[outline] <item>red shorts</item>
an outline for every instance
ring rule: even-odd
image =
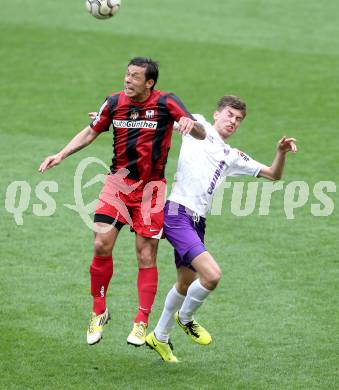
[[[161,239],[164,219],[164,207],[166,191],[166,180],[151,181],[145,185],[140,181],[129,179],[118,173],[107,175],[106,181],[100,194],[98,203],[95,210],[96,218],[98,214],[110,217],[115,220],[123,224],[130,224],[131,230],[142,236]]]

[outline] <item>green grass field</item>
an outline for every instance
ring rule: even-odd
[[[336,1],[330,0],[323,4],[315,0],[285,1],[234,0],[206,2],[189,0],[125,0],[118,17],[107,21],[96,20],[87,14],[83,2],[60,0],[52,2],[10,0],[2,4],[0,16],[0,41],[1,173],[0,180],[1,246],[0,389],[338,389],[339,346],[338,239],[338,193],[327,193],[334,205],[333,214],[318,218],[311,213],[312,204],[320,204],[313,192],[314,185],[321,180],[338,184],[339,7]],[[254,212],[246,217],[236,217],[230,209],[232,190],[225,190],[221,216],[211,216],[208,221],[207,247],[221,265],[224,278],[197,316],[213,335],[215,341],[207,348],[196,346],[178,329],[173,334],[175,353],[183,362],[174,366],[163,364],[155,353],[144,348],[135,349],[125,345],[137,306],[134,237],[124,228],[115,249],[115,274],[108,293],[108,304],[113,317],[100,344],[91,348],[86,345],[85,336],[91,305],[88,268],[92,255],[92,234],[75,212],[63,205],[74,204],[73,177],[79,161],[91,155],[109,163],[111,159],[111,134],[104,134],[92,145],[41,176],[36,170],[44,157],[57,151],[77,132],[87,124],[87,111],[96,110],[108,93],[120,89],[127,60],[136,55],[150,56],[161,62],[159,88],[176,92],[192,112],[200,112],[211,120],[216,100],[223,94],[239,94],[248,104],[248,116],[232,143],[260,161],[270,165],[278,138],[285,134],[297,137],[300,153],[288,157],[284,180],[284,190],[291,181],[304,181],[310,187],[310,196],[304,206],[294,210],[295,218],[287,220],[284,209],[284,191],[274,193],[269,215],[259,216],[260,190]],[[159,251],[159,289],[149,327],[155,326],[166,294],[175,279],[171,247],[162,240]],[[23,215],[23,225],[17,225],[13,215],[4,208],[7,188],[13,181],[26,181],[31,189],[30,203]],[[33,205],[42,203],[35,194],[35,187],[43,180],[58,182],[58,192],[53,194],[57,210],[49,217],[36,217]],[[175,134],[167,170],[168,179],[172,181],[181,139]],[[84,192],[85,201],[93,201],[101,189],[98,183]],[[94,165],[88,173],[89,179],[104,169]]]

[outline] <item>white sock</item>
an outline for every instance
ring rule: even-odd
[[[181,323],[186,324],[193,320],[193,315],[203,303],[211,291],[202,286],[200,282],[200,279],[196,279],[189,287],[187,291],[187,295],[179,312],[179,318]]]
[[[165,302],[162,314],[154,331],[157,339],[162,342],[168,342],[170,332],[173,327],[175,322],[174,315],[180,308],[185,299],[185,296],[178,293],[174,285],[168,293]]]

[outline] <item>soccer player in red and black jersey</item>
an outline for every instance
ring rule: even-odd
[[[137,57],[129,62],[124,80],[124,90],[113,94],[106,99],[92,123],[76,135],[60,152],[45,159],[38,170],[42,172],[59,164],[62,160],[93,142],[100,133],[108,130],[113,125],[113,156],[111,169],[99,198],[94,217],[94,228],[95,234],[93,259],[90,266],[91,284],[91,293],[93,297],[93,309],[87,333],[87,342],[91,345],[99,342],[102,337],[103,328],[110,318],[106,303],[106,292],[113,273],[113,264],[112,251],[120,230],[125,224],[129,224],[136,234],[136,254],[139,268],[137,281],[139,305],[133,328],[127,339],[127,343],[139,346],[145,344],[146,328],[157,289],[158,277],[156,262],[157,248],[163,225],[163,212],[165,177],[165,167],[170,146],[174,121],[179,122],[179,133],[190,134],[198,139],[205,139],[205,131],[203,126],[196,122],[176,95],[159,91],[154,89],[158,76],[158,64],[149,58]]]

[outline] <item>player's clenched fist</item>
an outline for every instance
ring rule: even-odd
[[[179,126],[178,129],[179,132],[184,135],[189,134],[193,128],[195,123],[195,121],[187,117],[181,117],[178,123]]]

